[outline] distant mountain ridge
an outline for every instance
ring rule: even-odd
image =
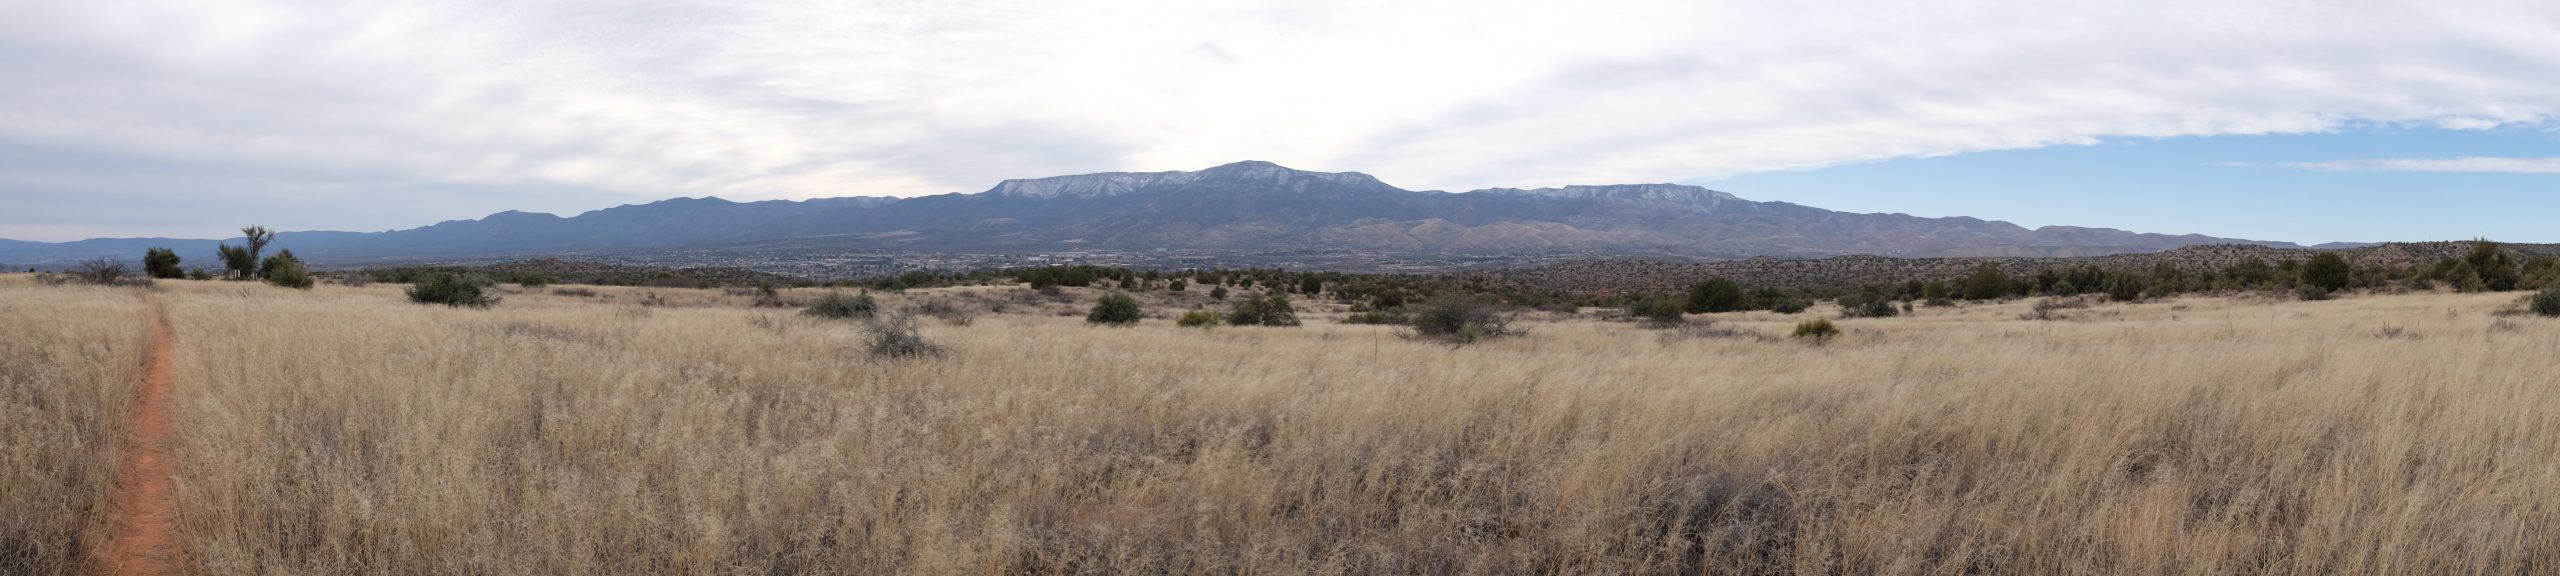
[[[1904,257],[2056,257],[2151,252],[2201,244],[2245,244],[2298,249],[2290,243],[2061,226],[2030,229],[1999,221],[1838,212],[1782,202],[1750,201],[1725,192],[1678,184],[1582,185],[1535,189],[1495,188],[1462,193],[1405,190],[1359,172],[1312,172],[1249,160],[1196,171],[1121,172],[1006,180],[985,191],[908,198],[852,197],[789,201],[736,202],[714,198],[682,198],[602,209],[570,217],[513,211],[387,232],[286,232],[277,245],[324,264],[683,250],[759,250],[1028,253],[1091,249],[1146,250],[1161,248],[1204,250],[1337,249],[1399,254],[1491,254],[1537,252],[1734,259],[1761,256],[1811,258],[1858,254]],[[110,255],[136,259],[147,246],[170,246],[192,261],[209,257],[217,240],[95,239],[62,243],[0,241],[0,263],[45,265]]]

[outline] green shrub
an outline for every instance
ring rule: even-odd
[[[1400,313],[1383,311],[1369,311],[1349,314],[1342,319],[1340,323],[1349,324],[1388,325],[1399,325],[1408,324],[1410,320],[1406,315]]]
[[[1733,311],[1742,309],[1744,301],[1744,294],[1741,288],[1731,281],[1721,278],[1710,278],[1692,286],[1689,290],[1683,306],[1686,312],[1695,313],[1712,313]]]
[[[1171,292],[1182,292],[1186,291],[1187,285],[1187,280],[1177,278],[1169,281],[1167,285],[1167,290]]]
[[[1782,314],[1794,314],[1802,312],[1810,307],[1812,303],[1802,298],[1790,297],[1780,299],[1771,303],[1770,310]]]
[[[1992,264],[1986,263],[1978,267],[1974,273],[1965,280],[1963,297],[1970,300],[1994,300],[2006,297],[2013,288],[2014,284],[2008,275]]]
[[[458,275],[447,273],[438,274],[411,286],[407,291],[408,298],[414,303],[427,304],[438,304],[456,307],[484,308],[495,304],[500,300],[497,296],[484,293],[480,286]]]
[[[1666,297],[1656,297],[1637,300],[1627,305],[1626,312],[1629,317],[1641,320],[1652,327],[1668,327],[1683,323],[1685,319],[1683,302]]]
[[[1300,325],[1300,321],[1296,318],[1294,307],[1284,294],[1274,290],[1261,298],[1244,298],[1234,302],[1226,319],[1231,325],[1244,326],[1254,325],[1287,327]]]
[[[170,248],[154,247],[147,250],[143,261],[146,274],[154,279],[175,279],[185,277],[185,272],[180,268],[181,258]]]
[[[1229,293],[1226,287],[1222,286],[1212,287],[1209,295],[1212,299],[1222,301],[1228,297]]]
[[[1099,324],[1124,325],[1138,322],[1143,317],[1143,311],[1135,298],[1125,293],[1113,292],[1103,296],[1092,309],[1087,317],[1088,323]]]
[[[872,319],[878,314],[879,307],[875,299],[867,293],[850,296],[832,292],[816,299],[803,311],[804,315],[835,319]]]
[[[2313,286],[2328,292],[2334,292],[2346,288],[2352,280],[2353,270],[2343,257],[2334,252],[2321,252],[2313,257],[2301,267],[2299,279],[2301,284]]]
[[[1177,320],[1177,325],[1181,327],[1193,327],[1207,329],[1215,326],[1220,320],[1217,313],[1203,310],[1195,310],[1182,313]]]
[[[1817,344],[1821,344],[1838,335],[1840,331],[1833,323],[1826,319],[1818,319],[1800,323],[1794,329],[1792,337],[1800,339],[1808,339]]]
[[[1423,337],[1461,344],[1470,343],[1489,338],[1518,334],[1509,326],[1508,319],[1487,305],[1460,296],[1442,296],[1424,305],[1412,315],[1411,326],[1415,333]]]
[[[271,258],[260,268],[266,282],[272,285],[283,287],[306,290],[312,289],[314,281],[306,265],[291,256],[290,251],[285,251]]]
[[[1852,293],[1841,296],[1837,301],[1841,308],[1843,315],[1850,317],[1866,317],[1875,318],[1892,317],[1898,314],[1899,310],[1887,296],[1870,293]]]
[[[2328,300],[2332,298],[2331,292],[2315,285],[2306,284],[2297,288],[2296,295],[2300,300],[2307,301],[2321,301]]]
[[[2544,288],[2530,298],[2528,308],[2539,315],[2547,317],[2560,317],[2560,286],[2551,286]]]

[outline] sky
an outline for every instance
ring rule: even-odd
[[[1367,172],[1406,189],[1451,189],[1674,181],[1837,210],[1952,216],[2303,242],[2472,238],[2560,243],[2560,81],[2560,4],[2546,1],[1632,1],[1300,2],[894,1],[526,1],[0,0],[0,226],[0,238],[52,241],[104,236],[221,237],[249,222],[281,229],[387,230],[514,209],[565,214],[684,195],[748,200],[982,191],[1001,179],[1110,171],[1195,169],[1251,158],[1311,170]]]

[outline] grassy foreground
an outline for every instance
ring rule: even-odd
[[[1334,324],[1335,311],[1307,310],[1305,328],[1175,328],[1160,304],[1135,328],[1088,327],[1077,303],[984,288],[882,297],[890,309],[932,300],[977,312],[967,323],[927,320],[922,334],[950,349],[938,359],[873,360],[858,325],[748,306],[749,296],[685,289],[578,288],[524,291],[487,310],[408,305],[395,284],[296,291],[236,283],[163,282],[157,290],[176,328],[181,532],[196,574],[1554,573],[2516,574],[2560,570],[2560,322],[2495,315],[2515,294],[2370,296],[2323,302],[2204,298],[2064,311],[2062,320],[2022,321],[2028,303],[1921,309],[1914,317],[1837,321],[1847,333],[1820,347],[1780,337],[1797,321],[1830,313],[1713,315],[1713,330],[1651,330],[1585,316],[1532,315],[1527,336],[1458,347],[1400,339],[1391,328]],[[102,476],[18,462],[81,462],[117,420],[146,336],[137,291],[42,286],[0,278],[0,409],[13,411],[0,432],[0,542],[48,546],[80,528],[77,503]]]

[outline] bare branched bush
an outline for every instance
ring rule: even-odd
[[[131,275],[131,271],[124,261],[118,258],[97,258],[79,262],[72,271],[73,276],[86,283],[96,285],[116,285]]]
[[[946,352],[943,347],[924,338],[919,333],[915,314],[904,312],[895,312],[880,315],[866,324],[865,330],[871,338],[869,352],[873,357],[900,359],[940,356]]]

